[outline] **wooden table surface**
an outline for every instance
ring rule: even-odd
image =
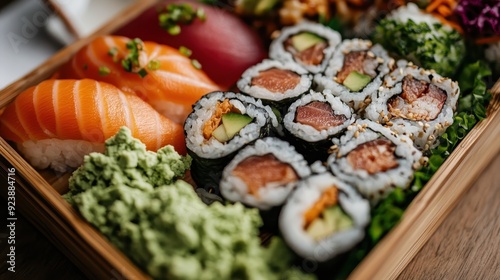
[[[421,250],[401,274],[397,280],[418,279],[500,279],[500,164],[500,153],[473,185]],[[18,216],[18,220],[16,224],[16,272],[7,271],[8,265],[3,261],[8,252],[6,227],[0,227],[0,253],[2,261],[0,269],[0,279],[86,279],[83,273],[76,267],[63,255],[35,228],[22,216]],[[2,206],[6,204],[2,197]]]

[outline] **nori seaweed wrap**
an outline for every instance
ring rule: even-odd
[[[240,149],[260,138],[280,134],[282,129],[270,107],[263,105],[261,101],[238,93],[216,91],[203,96],[193,107],[193,111],[188,117],[184,125],[188,153],[193,159],[191,170],[191,175],[198,188],[202,188],[211,193],[219,194],[219,181],[223,169]]]

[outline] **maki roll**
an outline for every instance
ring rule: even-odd
[[[292,193],[282,209],[279,219],[279,227],[284,240],[293,251],[303,258],[318,262],[324,262],[333,259],[351,249],[363,239],[365,234],[365,228],[370,220],[370,204],[351,186],[327,172],[309,177],[299,183],[296,190]]]
[[[328,158],[327,163],[332,173],[340,179],[351,184],[365,197],[375,204],[391,192],[395,187],[407,188],[413,179],[414,171],[420,167],[422,153],[414,147],[412,141],[406,136],[398,135],[384,126],[368,120],[359,120],[350,126],[343,136],[332,140],[335,146],[331,154]]]
[[[317,85],[317,90],[330,89],[334,95],[350,105],[357,113],[361,112],[371,101],[371,95],[381,86],[383,77],[387,74],[394,65],[394,59],[391,58],[383,47],[368,40],[355,39],[344,40],[337,49],[326,70],[324,75],[316,75],[313,80]]]
[[[318,23],[304,21],[296,25],[282,28],[279,36],[271,42],[269,53],[270,58],[286,62],[291,62],[297,64],[311,73],[319,73],[323,72],[327,65],[336,48],[341,41],[341,36],[337,31]]]
[[[284,132],[291,143],[311,162],[318,160],[325,160],[328,156],[328,151],[332,144],[331,139],[340,134],[351,124],[356,120],[351,108],[337,97],[333,96],[330,90],[326,90],[322,92],[311,91],[305,94],[299,99],[290,105],[283,119]]]
[[[437,139],[453,122],[453,117],[457,104],[460,91],[458,83],[441,76],[433,71],[424,69],[402,60],[398,62],[398,68],[393,71],[385,78],[383,86],[379,89],[372,102],[366,109],[365,117],[386,125],[399,134],[408,135],[420,150],[426,151],[438,145]]]
[[[197,186],[203,188],[211,193],[219,194],[218,187],[223,168],[241,148],[262,137],[274,135],[281,130],[277,119],[270,107],[263,105],[261,101],[238,93],[230,92],[212,92],[202,97],[193,107],[193,111],[188,117],[184,125],[184,129],[186,137],[186,145],[188,153],[193,159],[191,170],[191,175]]]
[[[260,63],[248,68],[237,83],[237,87],[241,92],[253,97],[260,99],[266,104],[271,106],[281,111],[302,94],[308,91],[312,85],[312,78],[307,71],[291,63],[285,63],[275,60],[265,59]]]
[[[254,144],[249,145],[242,149],[224,169],[220,185],[220,190],[223,197],[229,201],[240,202],[246,205],[258,208],[261,210],[269,210],[274,207],[278,207],[282,205],[288,196],[302,178],[309,176],[311,172],[307,162],[302,155],[297,152],[289,143],[274,137],[268,137],[257,140]]]

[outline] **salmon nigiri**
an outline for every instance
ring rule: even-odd
[[[94,151],[103,152],[105,140],[117,133],[122,126],[128,127],[131,131],[133,137],[142,141],[148,150],[156,150],[168,144],[172,145],[178,153],[185,154],[186,150],[182,126],[172,121],[160,114],[144,101],[135,95],[126,93],[110,84],[89,79],[80,80],[47,80],[20,93],[13,102],[8,105],[0,116],[0,136],[16,143],[18,148],[28,161],[35,167],[42,169],[50,166],[57,171],[66,171],[68,167],[74,168],[80,166],[84,155]]]
[[[148,102],[159,112],[181,125],[192,110],[192,105],[206,93],[221,89],[201,70],[194,66],[193,61],[177,49],[152,42],[143,42],[138,39],[131,39],[120,36],[100,36],[75,54],[60,70],[55,77],[75,79],[88,78],[107,82],[112,84],[124,91],[134,93]]]

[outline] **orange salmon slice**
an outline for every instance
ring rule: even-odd
[[[257,195],[260,188],[273,185],[280,186],[297,181],[299,178],[294,169],[289,164],[279,161],[272,153],[260,156],[251,156],[240,162],[233,170],[232,174],[242,179],[245,183],[247,185],[249,194],[253,195]]]

